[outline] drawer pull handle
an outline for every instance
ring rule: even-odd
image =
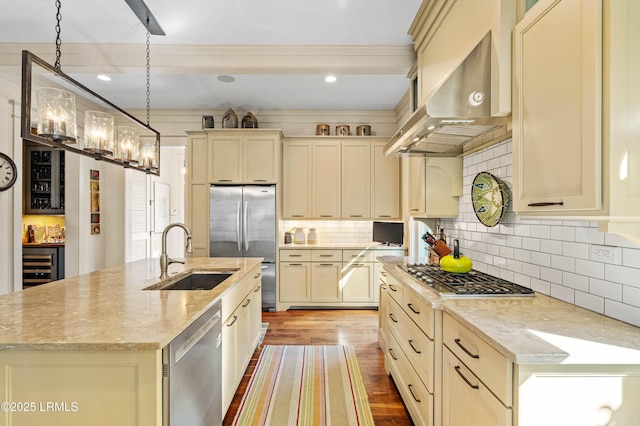
[[[260,291],[261,287],[261,286],[258,285],[258,287],[257,285],[254,291],[254,293]]]
[[[475,354],[474,354],[461,344],[461,339],[457,338],[459,339],[455,339],[454,341],[466,354],[475,359],[479,359],[480,358],[479,355]]]
[[[479,389],[479,386],[472,383],[463,375],[461,371],[460,366],[456,366],[454,367],[459,376],[473,389]]]
[[[251,299],[247,299],[246,303],[242,305],[242,308],[244,308],[248,306],[251,302]]]
[[[547,202],[529,203],[528,206],[531,207],[536,207],[555,206],[563,206],[564,203],[561,201],[559,202]]]
[[[379,215],[379,217],[384,218],[389,218],[392,216],[390,215]]]
[[[286,256],[290,257],[302,257],[302,255],[300,254],[290,254]]]
[[[320,215],[321,218],[329,218],[333,217],[333,215]]]
[[[387,273],[383,271],[382,270],[381,275],[382,275],[386,277],[387,275]]]
[[[418,354],[419,354],[422,352],[418,350],[414,345],[414,341],[410,339],[409,341],[408,339],[408,342],[411,347],[414,351],[415,352]]]
[[[304,264],[300,263],[289,263],[288,266],[301,266]]]
[[[331,254],[323,254],[319,256],[322,257],[326,257],[324,258],[330,257],[328,258],[333,257],[335,256]]]
[[[305,216],[301,214],[292,214],[291,217],[301,218]]]
[[[267,180],[265,179],[254,179],[253,182],[267,182]]]
[[[237,321],[238,317],[234,315],[233,318],[233,320],[229,323],[227,323],[227,326],[230,327]]]
[[[412,305],[413,304],[409,303],[407,305],[412,312],[416,314],[420,314],[420,311],[416,310]]]
[[[390,349],[388,350],[393,360],[398,360],[398,359],[394,354],[392,348],[388,348]]]
[[[395,318],[392,313],[389,313],[389,316],[391,320],[395,323],[399,322],[395,319]]]
[[[261,273],[257,273],[254,277],[254,279],[259,278],[261,275]]]
[[[218,182],[232,182],[232,180],[230,179],[219,179]]]
[[[421,401],[421,400],[417,398],[413,391],[413,387],[410,383],[408,386],[408,388],[414,400],[418,403],[422,402]]]
[[[390,289],[394,292],[398,292],[397,291],[393,286],[393,285],[390,284],[388,285]]]
[[[320,263],[319,266],[327,267],[332,266],[334,266],[334,264],[330,263]]]

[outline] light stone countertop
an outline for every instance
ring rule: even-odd
[[[210,291],[148,290],[143,289],[161,282],[158,259],[146,259],[113,267],[0,296],[0,350],[153,350],[162,349],[210,307],[253,268],[261,263],[262,258],[187,258],[184,265],[175,263],[168,266],[169,280],[173,281],[194,271],[238,269],[233,275]]]
[[[520,364],[640,364],[640,328],[538,293],[533,297],[504,297],[442,298],[428,287],[422,285],[396,266],[410,258],[383,256],[376,258],[382,262],[389,273],[422,296],[433,307],[444,311],[460,322],[513,362]]]
[[[320,243],[306,244],[293,243],[289,244],[280,244],[278,248],[281,249],[333,249],[339,250],[344,249],[363,249],[386,250],[407,250],[407,247],[383,245],[377,242],[363,243]]]

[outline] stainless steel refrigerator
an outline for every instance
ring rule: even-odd
[[[263,257],[262,270],[262,306],[264,311],[275,311],[276,304],[275,295],[276,268],[275,264],[276,254],[276,196],[274,185],[244,185],[240,186],[212,185],[210,189],[210,257]]]

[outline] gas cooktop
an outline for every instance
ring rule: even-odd
[[[446,272],[441,269],[439,265],[422,263],[409,263],[397,266],[408,274],[414,279],[436,292],[443,297],[459,297],[472,296],[476,297],[485,296],[534,296],[534,291],[530,289],[514,283],[474,270],[468,273],[462,274]]]

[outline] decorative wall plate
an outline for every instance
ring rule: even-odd
[[[8,189],[16,182],[18,171],[16,166],[12,159],[7,155],[3,153],[0,153],[0,192]]]
[[[498,224],[504,217],[506,212],[509,199],[509,195],[505,184],[493,175],[487,172],[482,172],[477,174],[473,181],[471,191],[471,198],[474,211],[479,221],[488,227],[492,227]]]

